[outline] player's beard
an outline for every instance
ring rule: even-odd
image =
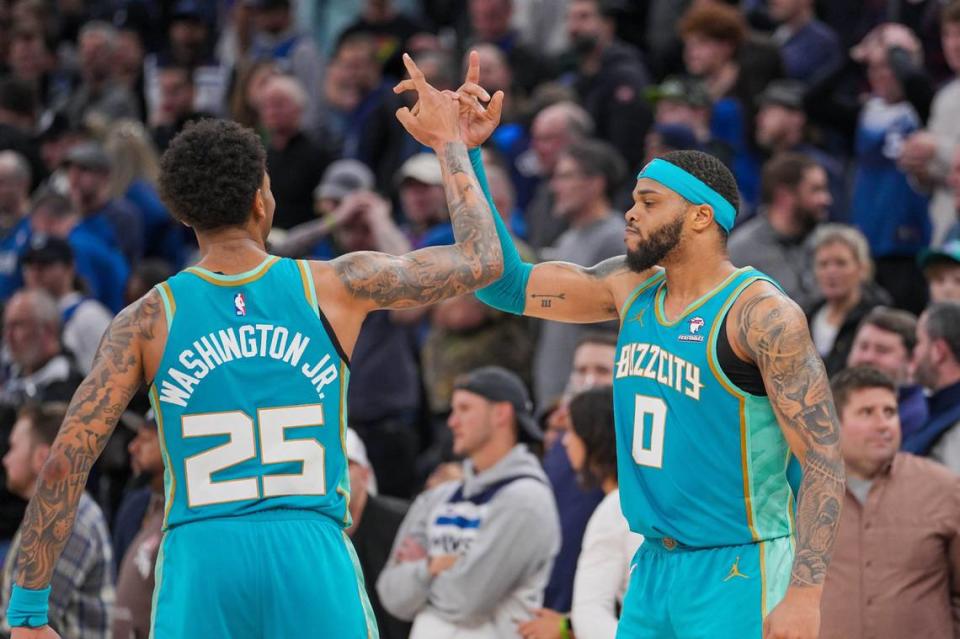
[[[678,215],[673,221],[666,224],[655,232],[646,240],[641,242],[635,250],[627,249],[626,259],[628,267],[635,272],[641,272],[659,264],[679,243],[682,231],[684,216]]]

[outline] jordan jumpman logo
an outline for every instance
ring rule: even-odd
[[[724,583],[736,577],[747,579],[750,577],[740,572],[739,565],[740,558],[738,555],[731,568],[729,573],[726,578],[723,579]]]

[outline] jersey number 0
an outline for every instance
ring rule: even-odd
[[[262,478],[252,477],[215,481],[213,474],[256,457],[257,446],[254,420],[242,411],[188,415],[182,417],[183,438],[229,435],[227,443],[186,458],[184,464],[188,503],[192,507],[269,497],[300,495],[322,495],[326,493],[324,466],[326,449],[315,439],[286,439],[286,430],[292,428],[323,425],[322,404],[258,409],[256,421],[260,444],[260,459],[263,464],[300,462],[302,466],[300,473],[284,474],[264,474]]]
[[[634,416],[632,454],[634,461],[639,465],[662,469],[663,452],[667,406],[663,399],[638,394],[635,398],[635,411]]]

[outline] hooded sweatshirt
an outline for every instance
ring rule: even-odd
[[[541,606],[543,594],[561,540],[557,508],[548,482],[538,459],[520,443],[492,467],[478,473],[469,460],[464,463],[464,481],[448,482],[418,496],[397,533],[390,560],[377,581],[377,590],[384,607],[397,618],[415,621],[410,639],[506,639],[518,637],[516,625],[533,617],[533,611]],[[400,563],[393,558],[401,544],[409,536],[427,551],[426,559]],[[458,557],[453,566],[434,578],[428,571],[429,558],[452,554]]]

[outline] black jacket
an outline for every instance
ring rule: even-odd
[[[852,346],[858,326],[863,318],[876,306],[892,304],[890,296],[886,291],[875,284],[871,282],[864,284],[860,302],[847,314],[841,325],[831,350],[824,359],[827,374],[831,376],[846,367],[846,362]],[[813,318],[826,304],[826,300],[820,300],[812,305],[806,314],[808,322],[812,325]]]

